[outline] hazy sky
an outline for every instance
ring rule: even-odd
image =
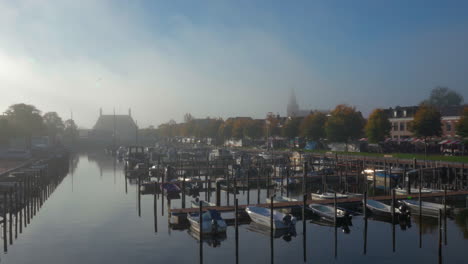
[[[184,1],[106,1],[92,0],[22,1],[0,0],[0,110],[4,112],[10,104],[23,102],[36,105],[43,112],[56,111],[66,119],[72,109],[76,122],[82,127],[92,127],[102,106],[104,113],[111,114],[115,106],[117,113],[127,114],[129,107],[140,126],[157,125],[172,119],[180,122],[187,111],[196,117],[214,117],[243,116],[264,117],[268,111],[284,114],[290,90],[294,88],[301,108],[329,109],[340,103],[347,103],[355,106],[366,114],[373,108],[416,104],[426,97],[434,86],[443,85],[459,91],[468,101],[468,1],[379,1],[282,1],[242,0]]]

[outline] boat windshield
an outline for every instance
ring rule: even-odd
[[[219,212],[215,210],[208,210],[207,212],[203,213],[202,217],[203,219],[203,221],[216,220],[222,220],[222,219]]]

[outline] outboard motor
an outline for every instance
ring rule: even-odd
[[[288,214],[284,216],[282,220],[285,225],[290,226],[292,225],[292,216],[289,214]]]
[[[218,231],[218,224],[216,220],[214,219],[213,218],[211,222],[212,226],[211,224],[212,233],[217,233]]]
[[[401,211],[402,216],[409,217],[410,215],[410,211],[409,211],[407,206],[403,203],[401,203],[399,207],[400,213]]]

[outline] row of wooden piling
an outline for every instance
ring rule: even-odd
[[[69,157],[65,156],[57,161],[55,158],[44,161],[45,166],[35,169],[31,169],[20,168],[24,171],[24,175],[10,188],[3,192],[1,205],[3,238],[4,252],[8,252],[8,245],[13,245],[14,240],[30,225],[32,220],[40,210],[63,179],[68,169],[68,162],[64,161]],[[62,168],[57,168],[58,165]]]

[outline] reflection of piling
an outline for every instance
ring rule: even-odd
[[[20,235],[22,233],[23,223],[23,216],[24,198],[24,183],[22,180],[19,184],[19,188],[21,191],[19,194],[19,204],[20,204],[17,210],[19,210],[19,231]]]
[[[9,242],[11,246],[13,243],[13,234],[12,230],[13,224],[13,203],[12,194],[12,190],[10,187],[9,192],[9,227]]]
[[[238,199],[235,199],[235,250],[236,264],[240,263],[239,262],[239,248],[238,250],[239,244],[239,239],[238,222]]]
[[[307,236],[306,227],[306,216],[305,214],[306,210],[306,206],[307,196],[305,193],[303,196],[302,217],[303,227],[303,259],[305,263],[306,261],[306,241],[307,239],[306,234]]]
[[[391,192],[392,202],[391,200],[391,205],[392,223],[392,248],[393,252],[395,252],[395,248],[396,244],[395,239],[395,201],[395,189],[392,189]]]
[[[203,216],[202,218],[203,212],[203,205],[202,201],[199,201],[199,235],[200,239],[199,248],[199,262],[200,264],[203,263]]]
[[[16,182],[14,186],[15,202],[14,208],[15,220],[15,240],[18,236],[18,210],[19,206],[18,201],[18,186]]]
[[[364,217],[364,245],[363,254],[366,255],[367,253],[367,237],[368,221],[366,214]],[[364,205],[364,211],[366,211],[366,207]]]
[[[7,251],[7,243],[8,245],[7,236],[7,216],[6,212],[7,206],[7,194],[8,193],[4,192],[3,197],[3,231],[4,249],[5,254]]]
[[[419,247],[422,248],[422,187],[420,183],[419,186]],[[421,184],[421,169],[419,172],[419,181]]]
[[[444,199],[443,197],[444,205],[444,212],[443,210],[444,216],[444,244],[447,245],[447,187],[445,184],[444,189]]]
[[[439,209],[438,218],[438,251],[439,263],[442,263],[442,211],[443,210]]]
[[[154,205],[153,203],[154,209],[154,223],[155,233],[159,232],[158,231],[157,224],[158,219],[157,221],[157,199],[156,195],[157,191],[156,192],[157,188],[157,184],[155,181],[154,186],[154,195],[153,193],[154,201]]]
[[[274,233],[273,235],[274,230],[273,213],[273,206],[274,196],[270,197],[270,250],[271,248],[270,255],[271,263],[274,263]]]

